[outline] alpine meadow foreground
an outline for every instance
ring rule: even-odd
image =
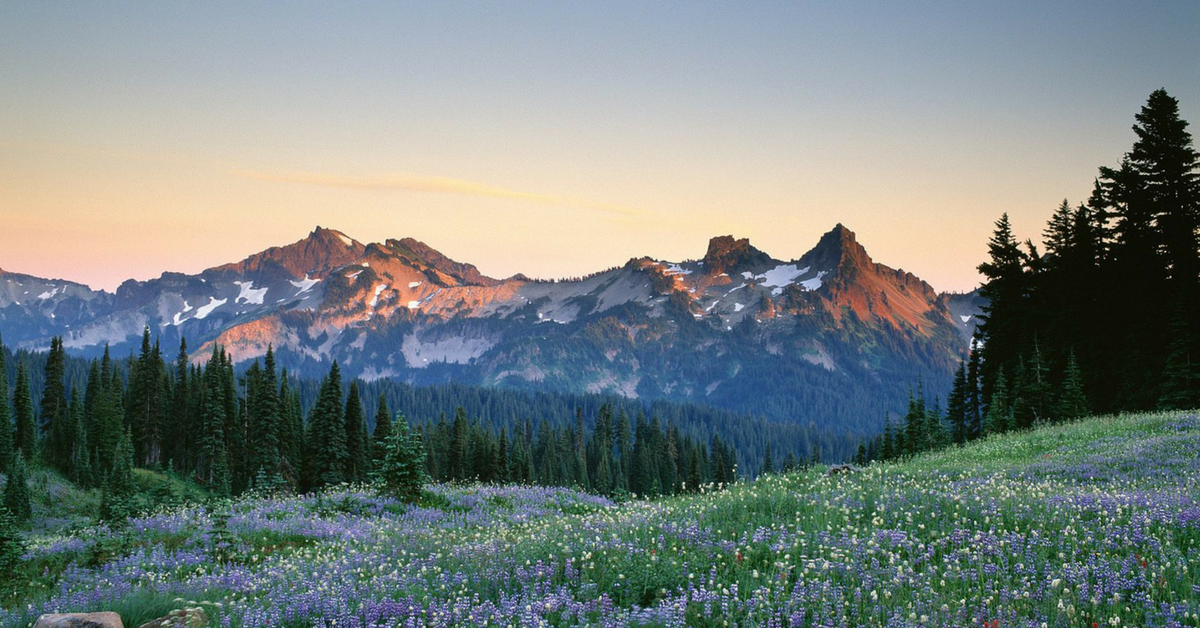
[[[657,501],[617,503],[569,490],[515,486],[435,485],[419,507],[405,506],[359,486],[299,497],[246,497],[222,506],[175,509],[132,520],[126,529],[89,528],[32,536],[24,565],[32,581],[2,616],[3,626],[26,626],[44,612],[117,610],[131,626],[183,606],[204,606],[218,625],[231,626],[912,626],[1200,626],[1200,420],[1194,412],[1103,417],[997,437],[895,463],[876,463],[858,472],[827,476],[818,468]]]

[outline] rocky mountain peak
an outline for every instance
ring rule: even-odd
[[[763,265],[772,262],[770,256],[750,245],[748,238],[736,239],[730,235],[714,237],[710,240],[707,251],[703,259],[707,273],[714,275],[728,272],[739,267]]]
[[[844,275],[851,271],[861,271],[868,270],[874,267],[874,263],[862,245],[858,243],[854,233],[839,223],[831,230],[822,236],[815,247],[801,258],[807,263],[819,268],[836,269],[840,274]]]
[[[268,271],[273,268],[281,268],[294,278],[308,277],[323,278],[334,269],[357,261],[365,251],[364,245],[338,231],[317,226],[308,236],[294,243],[280,247],[273,247],[251,256],[240,262],[216,267],[214,271],[232,271],[244,274]]]
[[[501,282],[497,280],[483,275],[474,265],[455,261],[422,242],[415,239],[406,237],[398,240],[394,239],[387,240],[385,245],[392,253],[404,258],[416,265],[429,267],[454,278],[464,285],[494,286]]]

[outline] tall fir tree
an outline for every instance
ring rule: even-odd
[[[349,460],[342,404],[342,388],[339,364],[334,360],[328,375],[324,379],[317,402],[309,415],[305,462],[306,491],[346,482]]]
[[[23,361],[18,360],[16,382],[14,390],[13,405],[15,424],[15,446],[25,461],[31,461],[37,448],[37,431],[32,400],[29,375]]]
[[[951,391],[947,399],[947,420],[949,424],[952,442],[961,445],[965,444],[969,435],[968,403],[967,376],[965,363],[961,361],[955,373]]]
[[[19,525],[28,521],[32,515],[31,498],[27,478],[27,469],[25,461],[18,456],[10,467],[4,493],[4,506]]]
[[[1011,409],[1009,403],[1006,379],[1002,370],[997,376],[991,397],[986,410],[986,417],[984,421],[984,428],[985,434],[1003,433],[1009,430]]]
[[[6,352],[1,338],[0,340],[0,472],[7,472],[16,452],[15,437],[9,398],[9,390],[6,363]]]
[[[379,472],[385,491],[390,495],[409,503],[415,503],[420,499],[422,488],[428,481],[425,469],[425,453],[422,441],[412,435],[408,421],[402,415],[398,415],[392,430],[385,444],[385,453]]]
[[[1088,406],[1086,397],[1083,391],[1083,378],[1073,350],[1070,350],[1064,371],[1063,383],[1061,387],[1062,393],[1059,399],[1058,414],[1062,420],[1069,420],[1081,417],[1088,413]]]
[[[357,381],[350,382],[343,419],[346,435],[347,457],[347,480],[351,482],[357,482],[366,480],[369,472],[369,450],[365,422]]]
[[[65,351],[60,337],[52,337],[44,369],[44,383],[40,406],[39,433],[45,444],[45,460],[63,473],[69,473],[70,445],[69,412],[65,381]]]
[[[392,433],[392,424],[390,413],[385,395],[380,393],[376,409],[374,430],[372,434],[372,462],[374,467],[378,467],[382,460],[385,452],[385,443]]]

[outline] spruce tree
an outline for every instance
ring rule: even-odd
[[[995,229],[988,245],[989,260],[979,265],[978,270],[987,278],[979,293],[989,300],[980,317],[979,331],[987,341],[981,349],[983,354],[980,365],[986,393],[991,391],[985,387],[994,381],[998,369],[1015,359],[1025,338],[1025,331],[1028,325],[1028,310],[1026,302],[1028,291],[1027,278],[1025,274],[1026,255],[1021,251],[1013,233],[1007,212],[995,224]]]
[[[428,481],[424,461],[425,457],[423,444],[420,439],[412,436],[408,422],[402,415],[397,415],[392,432],[385,444],[385,453],[379,472],[384,492],[407,503],[415,503],[420,499],[422,488]]]
[[[39,433],[44,441],[46,461],[62,472],[69,473],[70,447],[69,413],[65,387],[65,354],[60,337],[53,337],[51,341],[50,351],[47,355],[44,372],[45,377],[41,405]]]
[[[136,508],[134,501],[137,491],[133,475],[134,457],[131,437],[126,432],[121,438],[116,449],[115,459],[111,470],[102,486],[102,497],[100,517],[102,520],[120,522],[135,514]]]
[[[966,369],[965,365],[961,360],[955,374],[952,389],[947,399],[947,420],[950,426],[952,443],[962,445],[967,441],[969,429],[967,413],[967,399],[968,395]]]
[[[27,547],[18,529],[18,523],[10,512],[5,507],[0,507],[0,582],[10,586],[17,579],[18,569],[22,562]]]
[[[885,416],[884,431],[882,437],[880,456],[882,460],[886,461],[891,460],[898,456],[894,447],[894,442],[895,438],[890,416]],[[785,470],[789,470],[791,464],[785,461]]]
[[[774,472],[774,464],[770,442],[768,442],[765,447],[761,473],[762,475],[771,474]]]
[[[384,393],[380,393],[375,416],[375,424],[374,431],[372,435],[372,458],[373,466],[377,468],[384,456],[385,450],[385,443],[390,436],[392,431],[390,414]]]
[[[27,482],[27,469],[24,459],[17,457],[10,467],[4,493],[4,506],[12,516],[17,524],[23,524],[29,520],[32,513],[30,493]]]
[[[221,495],[228,495],[231,482],[229,463],[225,432],[227,421],[224,394],[224,378],[219,347],[214,347],[213,353],[204,368],[203,377],[203,392],[201,401],[200,420],[201,428],[198,457],[198,474],[205,484]]]
[[[347,459],[347,480],[351,482],[357,482],[366,480],[369,469],[369,450],[366,436],[365,421],[357,381],[352,381],[350,385],[343,418],[346,433]]]
[[[965,405],[966,419],[968,427],[967,434],[968,439],[980,438],[984,434],[983,425],[983,403],[981,387],[980,353],[977,342],[978,338],[972,338],[967,366],[965,389],[966,394]]]
[[[70,441],[69,477],[72,481],[81,486],[90,486],[93,480],[91,456],[87,441],[87,432],[83,402],[79,392],[79,386],[72,388],[69,405],[70,419],[69,423],[72,434]]]
[[[342,404],[342,393],[340,368],[335,360],[328,375],[324,379],[318,400],[310,414],[306,439],[307,451],[305,462],[307,482],[306,489],[311,490],[346,482],[349,458]]]
[[[997,376],[991,399],[986,411],[986,417],[984,422],[985,434],[1003,433],[1010,429],[1010,408],[1008,399],[1007,384],[1002,370]]]
[[[37,446],[37,432],[32,401],[29,376],[23,361],[18,360],[18,367],[13,402],[13,406],[15,418],[15,447],[21,454],[25,461],[31,461]]]
[[[1068,355],[1062,387],[1062,394],[1059,401],[1058,413],[1061,420],[1068,420],[1085,416],[1088,412],[1087,400],[1083,391],[1083,378],[1073,350],[1071,350]]]
[[[16,451],[14,429],[9,402],[9,391],[6,364],[6,355],[2,341],[0,341],[0,472],[7,472],[14,457]]]

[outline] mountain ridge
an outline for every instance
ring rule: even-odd
[[[43,350],[52,335],[62,335],[67,348],[86,354],[134,346],[146,326],[168,347],[186,336],[195,361],[203,360],[218,343],[238,362],[261,357],[271,345],[283,367],[316,373],[336,358],[348,375],[366,378],[392,377],[412,383],[454,381],[487,386],[514,386],[708,403],[754,412],[758,403],[779,407],[767,413],[809,419],[824,404],[848,408],[863,404],[847,399],[830,401],[812,385],[833,390],[877,387],[883,378],[926,379],[934,390],[948,376],[971,331],[978,305],[960,298],[954,305],[915,275],[873,261],[854,233],[839,223],[798,259],[780,260],[731,235],[713,237],[701,259],[673,262],[643,257],[577,280],[535,281],[520,275],[498,280],[411,237],[363,244],[336,230],[318,227],[303,239],[190,275],[168,272],[153,280],[124,282],[115,293],[66,286],[67,282],[29,279],[19,288],[50,295],[34,305],[17,302],[11,274],[0,275],[0,318],[6,341],[20,348]],[[898,398],[901,393],[890,388],[884,398]]]

